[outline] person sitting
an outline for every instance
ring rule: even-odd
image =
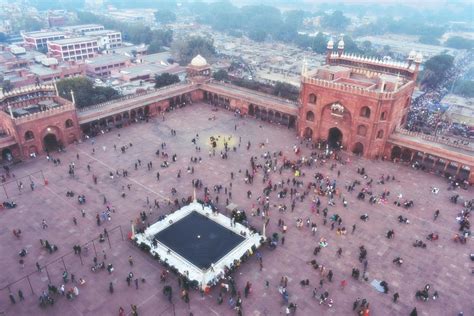
[[[87,282],[82,278],[79,279],[79,284],[82,285],[83,285]]]
[[[438,240],[439,237],[438,234],[432,233],[430,233],[427,237],[428,240],[433,241]]]
[[[368,214],[364,214],[360,216],[360,219],[366,222],[366,220],[367,222],[369,218]]]
[[[393,262],[394,263],[400,266],[402,265],[403,261],[404,260],[400,257],[398,257],[394,259]]]
[[[18,238],[22,237],[21,236],[21,232],[22,233],[20,229],[16,230],[15,228],[13,231],[14,236]]]
[[[110,275],[114,270],[114,268],[112,264],[110,262],[107,266],[107,270],[109,273]]]
[[[381,281],[380,284],[380,286],[382,286],[384,290],[384,293],[387,294],[389,289],[388,290],[388,285],[386,281]]]
[[[27,250],[23,248],[23,250],[22,248],[20,252],[19,253],[20,258],[21,257],[25,257],[27,254]]]
[[[386,236],[388,239],[392,239],[394,236],[394,232],[393,230],[389,230],[386,235]]]

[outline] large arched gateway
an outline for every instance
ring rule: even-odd
[[[48,151],[54,151],[58,149],[59,147],[59,143],[57,138],[55,134],[49,133],[48,134],[44,136],[43,141],[44,148]]]
[[[336,127],[334,127],[329,129],[328,136],[327,141],[328,139],[328,145],[332,148],[340,148],[342,144],[343,136],[343,135],[340,129]]]

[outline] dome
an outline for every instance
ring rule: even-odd
[[[408,56],[409,61],[410,60],[414,60],[416,56],[416,52],[413,50],[411,50]]]
[[[206,59],[199,54],[198,55],[194,57],[191,61],[191,65],[194,66],[200,67],[208,65]]]
[[[341,39],[338,44],[338,49],[342,50],[343,48],[344,50],[344,43],[343,39]]]
[[[334,46],[334,42],[331,38],[327,43],[327,48],[328,50],[332,50]]]
[[[418,52],[415,57],[415,62],[418,63],[422,63],[423,57],[422,53],[420,52]]]

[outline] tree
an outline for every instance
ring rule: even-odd
[[[219,70],[213,74],[213,77],[215,80],[222,81],[228,80],[228,72],[225,70],[221,69]]]
[[[316,35],[317,36],[313,38],[311,46],[313,51],[318,53],[323,54],[326,52],[328,39],[322,32],[320,32]]]
[[[429,60],[427,60],[424,66],[423,78],[421,80],[421,84],[426,85],[430,87],[436,87],[440,83],[441,83],[446,74],[448,70],[450,70],[453,66],[454,57],[446,54],[442,54],[431,57]]]
[[[300,10],[292,10],[284,13],[284,20],[286,24],[290,25],[296,29],[300,28],[303,24],[304,19],[306,15],[304,11]]]
[[[60,96],[72,101],[71,90],[74,92],[75,100],[77,108],[81,108],[115,99],[120,96],[118,92],[114,89],[110,87],[94,87],[93,82],[85,77],[77,77],[75,78],[63,79],[57,82],[57,86],[58,90]]]
[[[170,85],[175,83],[179,83],[180,81],[179,77],[176,75],[172,75],[169,73],[163,73],[163,74],[155,76],[155,88],[159,88]]]
[[[77,15],[80,22],[86,24],[91,24],[95,23],[103,25],[107,28],[121,31],[124,40],[137,44],[143,44],[141,43],[149,44],[153,43],[152,48],[156,52],[161,51],[161,47],[171,45],[173,38],[173,33],[171,30],[163,29],[158,29],[152,30],[148,27],[140,24],[130,24],[99,16],[89,12],[79,11]]]
[[[349,25],[350,21],[350,19],[343,15],[342,11],[336,10],[338,11],[334,11],[331,15],[324,15],[321,19],[321,26],[336,30],[345,30],[348,25]]]
[[[474,41],[469,39],[458,36],[452,36],[447,39],[445,43],[445,46],[458,49],[472,49],[474,45]]]
[[[212,40],[202,37],[197,36],[193,37],[190,37],[186,39],[173,42],[172,49],[173,55],[179,60],[181,65],[185,65],[189,64],[193,57],[199,54],[207,59],[211,59],[215,56],[216,52],[215,48],[213,44]]]
[[[279,97],[295,101],[298,99],[299,93],[299,89],[296,87],[288,83],[281,82],[277,82],[275,85],[273,90],[273,94]]]
[[[177,21],[176,20],[176,14],[170,10],[159,10],[154,13],[155,19],[158,22],[164,24],[166,24]]]

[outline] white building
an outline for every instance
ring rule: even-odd
[[[98,53],[99,49],[98,42],[96,38],[88,37],[79,37],[75,38],[72,38],[53,41],[48,42],[48,53],[59,60],[70,61],[74,61],[83,60],[94,57]]]
[[[65,37],[65,33],[63,32],[51,31],[36,31],[34,32],[26,32],[21,34],[25,44],[35,47],[35,49],[41,49],[46,48],[49,41],[56,40],[64,39]]]
[[[97,38],[99,47],[106,50],[111,49],[117,48],[122,46],[122,36],[120,31],[110,30],[100,30],[96,31],[84,32],[84,35],[91,37]]]

